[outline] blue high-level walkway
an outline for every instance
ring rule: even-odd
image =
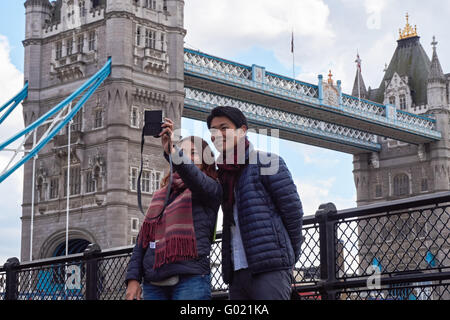
[[[185,48],[184,55],[185,88],[186,93],[185,112],[187,117],[204,119],[204,113],[216,105],[214,101],[222,103],[225,101],[243,109],[254,126],[274,128],[280,129],[280,136],[295,141],[355,154],[363,152],[380,150],[380,146],[377,142],[377,136],[386,137],[413,144],[420,144],[440,140],[442,135],[436,128],[436,123],[434,119],[413,114],[398,110],[393,105],[384,105],[343,94],[339,80],[335,86],[324,82],[322,76],[318,76],[318,84],[311,84],[268,72],[265,68],[254,65],[248,66]]]

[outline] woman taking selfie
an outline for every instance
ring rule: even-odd
[[[163,209],[169,182],[169,174],[162,180],[161,189],[155,192],[148,210],[131,257],[126,276],[127,287],[126,300],[140,299],[142,293],[140,283],[143,282],[143,299],[148,300],[207,300],[211,298],[210,277],[210,261],[209,257],[214,234],[219,207],[222,200],[222,189],[217,177],[213,154],[207,143],[199,137],[188,137],[183,139],[170,149],[173,133],[173,122],[166,118],[162,126],[163,130],[160,134],[165,158],[169,160],[168,153],[179,160],[173,162],[173,171],[171,189],[167,206]]]

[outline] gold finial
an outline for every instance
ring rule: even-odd
[[[331,70],[329,70],[328,79],[328,84],[329,84],[333,85],[333,81],[332,76],[333,76],[331,72]]]
[[[406,25],[404,29],[400,29],[399,34],[399,40],[405,39],[418,36],[417,35],[417,28],[416,24],[413,28],[409,23],[409,15],[407,12],[406,17]]]

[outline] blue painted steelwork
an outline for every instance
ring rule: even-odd
[[[235,66],[247,69],[250,71],[251,71],[251,67],[243,64],[238,63],[218,57],[207,54],[202,52],[189,49],[185,48],[184,51],[185,52],[189,52],[196,55],[202,56],[206,58],[208,58],[226,63],[227,64],[231,64]]]
[[[11,107],[0,117],[0,124],[2,123],[17,106],[19,104],[28,96],[28,80],[25,84],[25,85],[21,91],[14,97],[7,102],[1,107],[0,108],[0,112],[1,112],[9,106]],[[10,105],[13,103],[12,107]]]
[[[375,102],[363,99],[358,100],[360,99],[359,98],[346,94],[342,94],[343,98],[346,98],[354,100],[356,102],[357,102],[361,101],[362,103],[370,105],[381,110],[383,115],[386,109],[386,106],[383,105]],[[433,119],[428,119],[431,120]]]
[[[414,116],[414,117],[422,119],[428,121],[432,122],[434,125],[436,122],[436,120],[428,117],[426,117],[422,115],[411,114],[411,113],[401,110],[396,110],[398,114],[399,113],[409,116]]]
[[[270,72],[266,71],[266,74],[269,76],[271,76],[279,78],[285,80],[285,81],[294,82],[294,83],[306,86],[317,89],[317,86],[312,84],[301,81],[296,79],[290,78],[289,78],[285,76]]]
[[[252,74],[254,68],[185,48],[185,74],[191,77],[208,80],[215,83],[237,88],[294,102],[319,110],[336,113],[343,116],[360,120],[373,124],[394,129],[423,138],[434,140],[439,140],[443,137],[440,132],[436,130],[436,123],[434,119],[405,112],[397,112],[395,117],[390,117],[384,105],[340,93],[338,105],[328,105],[324,103],[323,76],[319,76],[319,82],[317,86],[265,71],[263,81],[252,81],[258,77]]]
[[[322,121],[308,118],[295,114],[268,107],[253,104],[242,100],[234,99],[195,89],[189,88],[185,88],[185,108],[191,110],[204,113],[208,113],[215,107],[219,105],[229,105],[239,108],[246,116],[251,123],[277,129],[296,134],[320,139],[321,140],[358,148],[362,150],[376,152],[381,150],[381,146],[376,140],[376,136],[368,133]]]
[[[72,254],[83,253],[84,251],[90,243],[90,242],[84,239],[71,239],[67,242],[69,242],[69,249],[68,251],[69,255]],[[65,241],[59,244],[54,251],[51,257],[55,257],[64,256],[66,251],[66,245]]]
[[[429,251],[428,251],[425,259],[429,267],[433,268],[436,267],[436,259],[435,255],[434,255]]]
[[[322,106],[323,102],[323,75],[319,75],[318,78],[318,96],[319,102]]]
[[[377,267],[379,272],[381,273],[382,271],[382,266],[379,260],[375,257],[374,257],[372,262],[372,266],[375,267]]]
[[[47,120],[65,107],[84,92],[84,94],[70,112],[48,135],[48,136],[38,143],[33,149],[11,168],[0,176],[0,183],[26,162],[36,155],[76,114],[90,97],[111,73],[111,58],[109,58],[106,64],[100,70],[78,89],[67,98],[46,113],[30,125],[0,145],[0,152],[9,145],[21,137],[36,129]]]

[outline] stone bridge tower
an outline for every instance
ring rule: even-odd
[[[357,191],[357,202],[358,206],[450,190],[450,186],[449,95],[450,74],[444,74],[437,53],[437,40],[433,37],[432,47],[433,53],[431,61],[422,46],[416,28],[411,26],[407,20],[406,27],[400,31],[397,47],[389,65],[385,70],[383,79],[378,89],[366,88],[358,70],[352,95],[358,96],[358,85],[363,98],[387,105],[393,105],[398,110],[434,118],[437,130],[442,133],[442,141],[418,145],[413,145],[391,139],[379,137],[378,141],[382,146],[382,150],[377,153],[358,155],[354,157],[354,178]],[[360,256],[367,260],[371,252],[377,252],[376,260],[384,259],[381,264],[397,265],[398,270],[411,267],[427,268],[425,258],[430,250],[438,261],[448,263],[448,258],[444,252],[448,252],[449,248],[434,247],[449,235],[439,231],[446,230],[446,219],[436,209],[429,212],[406,214],[379,221],[375,227],[364,229],[364,223],[359,225],[360,233],[366,235],[360,241],[361,249]],[[405,250],[411,250],[410,255],[404,254]],[[398,241],[403,241],[400,248]],[[410,256],[414,259],[408,260]]]
[[[24,5],[26,10],[26,23],[24,76],[29,82],[29,95],[23,106],[24,122],[28,125],[73,92],[106,63],[108,57],[112,57],[112,71],[110,76],[74,118],[70,127],[71,133],[70,149],[71,157],[70,172],[69,251],[73,253],[81,251],[90,243],[98,243],[102,249],[131,245],[135,240],[143,217],[138,208],[136,199],[137,177],[140,164],[140,141],[144,110],[161,109],[179,125],[184,102],[183,57],[185,31],[183,22],[184,0],[27,0]],[[68,129],[64,128],[39,154],[36,163],[36,187],[33,247],[33,259],[43,258],[65,253],[66,194]],[[158,139],[148,138],[144,151],[144,170],[142,179],[143,207],[149,205],[153,191],[158,188],[161,178],[168,168]],[[32,177],[32,161],[24,167],[21,261],[29,260]],[[33,146],[29,140],[25,148]]]
[[[449,127],[448,115],[450,110],[448,98],[448,91],[450,76],[443,73],[436,49],[437,42],[433,39],[433,55],[431,61],[420,43],[420,38],[417,34],[416,29],[412,29],[409,33],[400,35],[397,48],[388,67],[385,71],[384,77],[378,89],[365,88],[363,80],[360,90],[370,100],[388,105],[393,105],[399,110],[420,115],[433,117],[436,121],[436,128],[441,132],[443,137],[441,141],[416,146],[390,139],[380,137],[378,142],[383,146],[381,152],[354,157],[354,175],[357,192],[357,202],[359,206],[376,202],[391,200],[424,194],[450,190],[449,175],[450,158]],[[358,95],[356,79],[353,95]],[[357,71],[357,77],[363,77]]]

